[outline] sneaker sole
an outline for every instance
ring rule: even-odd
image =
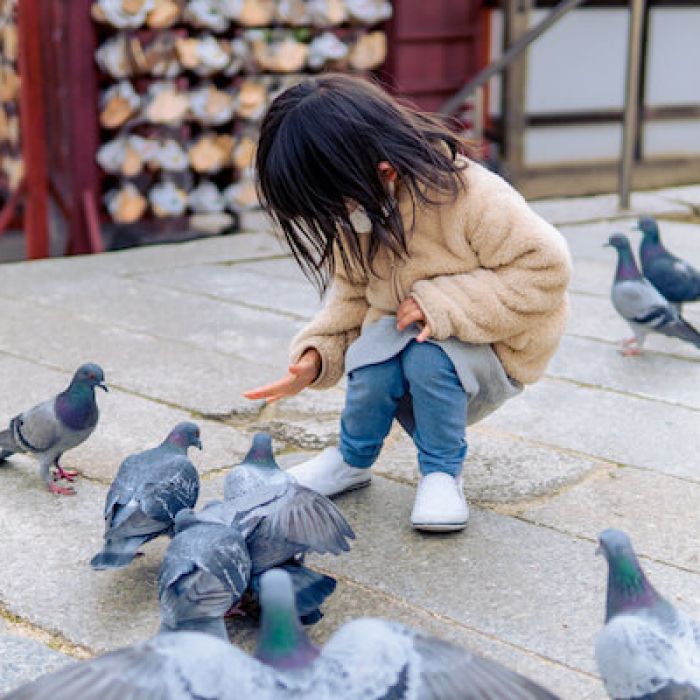
[[[337,496],[357,490],[364,488],[370,485],[372,481],[370,477],[367,481],[352,485],[345,488],[326,497],[333,498]]]
[[[467,524],[467,521],[460,523],[411,523],[414,530],[429,532],[452,532],[461,530],[465,528]]]

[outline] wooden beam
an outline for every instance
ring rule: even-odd
[[[502,160],[509,178],[517,185],[520,173],[524,166],[524,144],[526,101],[527,67],[527,53],[523,53],[511,62],[504,71],[501,102],[501,113],[503,120],[503,145]],[[503,0],[503,22],[504,26],[503,43],[503,53],[528,31],[530,11],[534,0]]]
[[[49,257],[48,220],[48,187],[46,151],[44,139],[45,119],[43,93],[40,29],[40,0],[21,0],[18,5],[19,53],[19,69],[21,80],[20,103],[20,124],[27,196],[24,211],[24,223],[27,257],[31,259]]]

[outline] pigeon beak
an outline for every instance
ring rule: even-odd
[[[194,446],[198,448],[200,451],[204,449],[203,448],[202,443],[200,439],[198,439],[194,442]]]
[[[104,391],[107,392],[109,392],[109,390],[106,384],[102,383],[100,383],[96,385]]]
[[[607,242],[601,245],[603,246],[600,247],[613,247],[611,243]]]

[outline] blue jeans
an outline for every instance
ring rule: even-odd
[[[433,472],[444,472],[454,476],[460,475],[467,448],[465,436],[467,396],[450,359],[441,347],[429,342],[422,343],[412,340],[400,353],[385,362],[361,367],[348,374],[346,403],[342,416],[339,448],[346,463],[359,468],[369,468],[377,459],[384,440],[389,432],[401,398],[408,392],[412,400],[415,428],[412,436],[417,447],[420,470],[423,475]]]

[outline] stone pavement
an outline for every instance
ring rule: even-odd
[[[397,431],[391,434],[371,488],[338,499],[359,536],[349,556],[314,558],[314,564],[338,577],[339,587],[313,635],[321,641],[344,621],[367,613],[395,618],[466,645],[532,676],[569,699],[603,699],[593,657],[593,642],[603,618],[606,566],[594,553],[596,534],[607,525],[628,529],[654,582],[673,600],[700,619],[700,561],[696,535],[700,521],[700,476],[697,445],[700,432],[700,352],[679,342],[651,337],[645,357],[625,359],[617,354],[615,342],[628,332],[607,299],[614,263],[613,252],[600,247],[612,230],[630,230],[637,212],[655,213],[670,247],[700,264],[700,186],[634,195],[632,212],[617,213],[613,196],[543,202],[534,205],[566,234],[575,258],[571,323],[546,378],[472,430],[464,487],[475,508],[466,532],[447,536],[421,535],[408,527],[417,471],[411,443]],[[17,456],[0,469],[0,690],[6,690],[75,657],[84,658],[143,638],[157,631],[156,574],[165,542],[154,542],[128,570],[96,573],[87,564],[101,542],[103,501],[113,473],[126,454],[157,443],[174,423],[191,416],[201,424],[205,451],[194,456],[204,478],[203,501],[221,494],[224,473],[243,455],[253,431],[262,427],[272,432],[286,466],[335,441],[343,388],[307,394],[267,408],[240,398],[241,390],[275,378],[285,366],[288,339],[314,312],[319,302],[288,256],[262,226],[260,232],[98,256],[7,265],[0,268],[0,422],[62,387],[76,366],[88,359],[102,364],[113,392],[99,397],[103,417],[94,436],[67,459],[82,472],[76,498],[54,497],[42,487],[33,461]],[[255,633],[249,624],[232,629],[233,639],[250,647]],[[700,325],[700,307],[688,308],[688,319]]]

